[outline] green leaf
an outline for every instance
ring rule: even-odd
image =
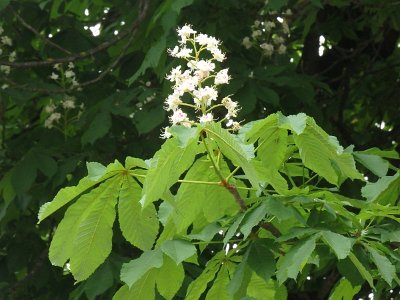
[[[250,268],[249,267],[247,263],[248,252],[246,252],[245,256],[243,256],[242,260],[239,265],[237,265],[236,269],[229,284],[228,285],[227,289],[230,294],[234,296],[234,299],[243,299],[244,295],[246,297],[248,284],[251,278],[252,274],[254,274]]]
[[[383,159],[379,156],[375,155],[364,154],[363,152],[354,152],[354,155],[357,161],[359,162],[376,175],[380,177],[382,177],[386,175],[388,171],[389,166],[389,162]]]
[[[85,177],[79,181],[78,185],[64,188],[59,191],[55,197],[51,202],[44,203],[41,207],[38,214],[38,223],[42,222],[46,218],[62,207],[67,204],[85,191],[89,189],[94,186],[100,182],[109,178],[116,175],[118,170],[125,170],[117,161],[107,166],[107,172],[103,175],[104,176],[96,181],[91,180],[87,177]]]
[[[164,298],[168,300],[173,298],[180,288],[183,282],[185,275],[184,269],[182,264],[176,264],[173,260],[166,256],[164,256],[164,263],[162,267],[158,271],[156,281],[157,289]]]
[[[139,134],[144,134],[148,133],[162,124],[165,118],[166,113],[161,103],[154,106],[144,106],[142,110],[136,111],[134,115],[134,122],[136,127]]]
[[[280,258],[278,262],[277,275],[278,282],[281,284],[288,278],[296,279],[297,275],[303,268],[306,264],[315,248],[316,244],[316,236],[313,236],[305,240],[300,241],[289,250],[284,256]]]
[[[151,299],[155,299],[155,282],[157,274],[157,269],[152,269],[147,272],[129,288],[129,285],[123,285],[117,292],[114,296],[112,300],[132,300]]]
[[[246,215],[247,214],[241,213],[235,219],[235,220],[229,228],[225,235],[224,239],[223,240],[224,244],[228,243],[231,238],[237,233],[239,226]]]
[[[273,280],[266,281],[255,273],[253,273],[250,281],[247,288],[247,296],[251,297],[254,299],[261,299],[282,300],[287,299],[287,294],[286,289],[284,285],[280,286]]]
[[[181,262],[190,257],[196,253],[196,247],[189,242],[182,240],[170,240],[163,242],[161,245],[161,250],[167,255],[174,260],[177,265],[181,263]]]
[[[141,192],[141,188],[137,182],[132,177],[125,176],[119,195],[118,211],[120,227],[123,235],[128,242],[142,250],[150,250],[152,247],[158,234],[159,224],[156,211],[154,206],[150,205],[143,209],[142,208],[139,202]]]
[[[294,140],[299,149],[300,155],[304,165],[323,177],[329,182],[338,186],[347,178],[356,179],[363,179],[363,176],[357,171],[352,154],[344,152],[341,146],[338,145],[336,138],[331,137],[317,125],[312,118],[308,117],[307,121],[307,125],[304,131],[300,135],[294,134]]]
[[[287,129],[292,131],[299,135],[303,133],[306,127],[307,115],[303,113],[300,113],[296,115],[293,115],[285,116],[279,112],[277,113],[278,119],[278,126],[281,128]]]
[[[244,219],[241,224],[240,230],[244,236],[245,240],[251,232],[252,228],[262,221],[267,213],[266,205],[263,201],[259,206],[247,213]]]
[[[400,193],[400,177],[399,173],[394,174],[396,175],[390,176],[385,176],[379,179],[373,183],[367,183],[361,190],[362,196],[366,198],[368,202],[376,202],[385,205],[389,203],[394,204]]]
[[[57,164],[55,160],[50,156],[38,151],[34,153],[37,168],[44,174],[48,177],[52,177],[57,171]]]
[[[81,281],[87,279],[108,256],[112,249],[113,224],[116,216],[115,207],[117,201],[117,197],[121,182],[121,178],[117,177],[111,181],[110,185],[97,197],[88,197],[84,200],[91,202],[87,210],[83,211],[77,223],[78,227],[74,239],[72,240],[73,246],[70,258],[70,268],[73,275],[77,281]],[[80,198],[77,203],[84,199]]]
[[[233,215],[238,212],[239,207],[228,190],[219,185],[196,184],[186,183],[182,183],[176,195],[174,204],[175,208],[174,219],[178,233],[183,232],[198,218],[203,214],[208,222],[213,222],[226,215]],[[200,181],[217,183],[221,180],[214,171],[211,161],[204,156],[196,160],[185,176],[184,180],[191,181]],[[220,160],[219,170],[224,174],[228,174],[229,170],[227,164],[222,160]]]
[[[338,258],[338,259],[342,259],[346,258],[349,254],[351,250],[352,246],[352,241],[351,239],[339,234],[329,231],[323,231],[322,234],[323,239],[326,244],[332,249]]]
[[[207,284],[214,279],[215,275],[218,271],[220,267],[221,263],[221,256],[225,254],[221,252],[212,258],[208,263],[204,270],[195,280],[191,282],[187,290],[187,294],[186,295],[185,300],[198,300],[207,288]]]
[[[191,166],[195,157],[198,152],[197,141],[193,141],[185,148],[178,147],[176,138],[172,138],[167,140],[159,151],[155,155],[152,161],[144,182],[142,196],[140,202],[144,208],[151,203],[161,198],[164,193],[179,179],[179,176]]]
[[[333,290],[330,296],[329,295],[329,300],[350,300],[354,299],[354,296],[360,291],[361,287],[360,285],[353,287],[352,284],[344,277],[342,277],[339,282]]]
[[[280,221],[284,221],[294,216],[294,213],[292,207],[288,207],[283,204],[279,199],[276,199],[272,197],[268,197],[263,199],[264,202],[266,206],[266,209],[269,215],[272,215],[276,217]]]
[[[149,271],[155,268],[160,268],[163,264],[163,254],[160,249],[156,249],[149,251],[145,251],[140,257],[122,265],[121,272],[121,280],[124,282],[132,289],[134,284],[145,277],[142,277]]]
[[[10,2],[10,0],[0,0],[0,11],[4,9]]]
[[[224,263],[220,269],[217,276],[212,285],[206,296],[205,300],[216,300],[214,299],[223,300],[231,300],[232,296],[228,293],[227,287],[230,281],[230,276],[228,266],[229,263]]]
[[[106,172],[107,171],[107,167],[97,162],[87,162],[86,164],[88,172],[88,176],[87,176],[90,180],[95,181],[99,180]]]
[[[71,271],[77,281],[81,281],[90,276],[109,254],[111,250],[112,227],[115,217],[116,193],[118,193],[120,182],[120,177],[115,177],[102,184],[97,188],[79,198],[77,202],[70,206],[66,212],[64,217],[58,226],[50,246],[49,257],[53,265],[62,266],[70,258],[70,263]]]
[[[371,255],[372,260],[374,263],[378,268],[379,272],[384,280],[391,286],[392,285],[392,281],[396,278],[396,269],[394,264],[392,264],[390,260],[385,256],[381,254],[375,249],[369,246],[366,246],[366,248],[369,252]]]
[[[355,253],[350,252],[349,255],[348,255],[351,261],[357,269],[358,271],[365,280],[369,283],[370,287],[374,287],[373,283],[373,279],[370,273],[366,270],[364,266],[358,259],[354,254]]]
[[[216,223],[211,223],[207,225],[199,232],[197,233],[191,233],[191,234],[187,236],[191,239],[199,240],[204,241],[211,241],[216,234],[220,231],[222,227]]]
[[[149,68],[155,68],[158,64],[163,53],[165,53],[166,45],[166,36],[162,35],[157,42],[152,44],[152,46],[146,53],[146,55],[139,69],[128,80],[128,85],[131,85],[139,76],[143,75],[145,71]]]
[[[180,147],[184,148],[185,147],[194,139],[198,139],[199,133],[199,128],[197,127],[191,127],[189,128],[185,126],[181,125],[172,125],[174,126],[170,127],[169,131],[173,136],[177,138]]]
[[[254,146],[251,144],[246,144],[237,137],[231,134],[227,130],[220,127],[220,124],[215,124],[213,123],[208,125],[205,129],[207,133],[216,141],[223,155],[230,159],[236,166],[240,166],[253,186],[253,187],[258,188],[258,180],[256,172],[253,166],[249,161],[254,158]]]
[[[97,140],[101,138],[106,135],[112,124],[111,119],[111,115],[108,113],[110,112],[102,111],[95,116],[89,127],[84,133],[81,138],[82,144],[92,144]]]
[[[270,251],[271,247],[271,243],[265,240],[259,239],[251,244],[248,257],[247,262],[251,269],[253,269],[257,274],[259,276],[266,281],[268,281],[275,271],[276,267],[274,255]]]
[[[143,160],[139,158],[127,156],[125,160],[125,168],[129,170],[135,167],[144,168],[142,169],[147,169],[148,167],[148,165]]]

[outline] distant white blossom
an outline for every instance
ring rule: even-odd
[[[165,127],[163,132],[161,133],[160,137],[163,139],[167,139],[171,137],[172,135],[169,131],[169,127],[167,127],[169,126]]]
[[[50,77],[51,79],[55,80],[59,79],[59,75],[53,72],[52,73]]]
[[[221,70],[216,74],[214,84],[215,82],[215,85],[225,84],[229,83],[230,77],[228,74],[228,69],[224,69],[222,70]]]
[[[12,39],[7,36],[2,36],[1,38],[1,42],[3,45],[12,46]]]
[[[208,113],[204,115],[203,115],[199,118],[199,122],[201,123],[205,123],[212,122],[214,118],[212,113]]]
[[[2,72],[7,75],[10,73],[11,69],[11,67],[9,66],[4,65],[0,65],[0,72]]]

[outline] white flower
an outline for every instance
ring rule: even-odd
[[[7,37],[9,36],[4,36],[2,37],[1,38],[1,43],[4,45],[12,46],[12,42],[11,38]]]
[[[166,79],[172,82],[175,82],[180,81],[181,75],[182,77],[181,66],[177,66],[171,70],[170,74],[166,76]]]
[[[260,30],[256,30],[252,32],[252,37],[255,38],[256,38],[262,35],[262,31]]]
[[[212,122],[214,117],[213,118],[213,114],[212,113],[208,113],[204,115],[203,115],[199,118],[199,122],[201,123],[205,123]]]
[[[163,132],[160,135],[161,138],[163,139],[167,139],[171,137],[173,135],[169,132],[169,128],[171,127],[168,126],[166,127],[165,127]]]
[[[75,87],[79,86],[79,85],[78,81],[74,78],[72,78],[71,83],[73,87]]]
[[[281,44],[278,48],[277,50],[278,54],[284,54],[286,53],[286,49],[287,49],[285,45]]]
[[[226,57],[224,53],[223,52],[222,53],[220,49],[216,48],[211,48],[210,50],[211,54],[212,52],[213,58],[214,59],[220,62],[224,61]]]
[[[201,107],[203,105],[210,106],[212,100],[216,100],[218,96],[218,92],[214,88],[207,86],[203,87],[205,88],[199,88],[198,90],[194,90],[193,93],[195,97],[194,101],[197,107]]]
[[[75,108],[75,102],[73,97],[69,97],[60,103],[62,104],[62,105],[64,109],[71,109]]]
[[[271,56],[273,54],[274,48],[272,44],[264,43],[259,46],[264,50],[264,54],[267,56]]]
[[[151,81],[147,81],[145,84],[146,87],[150,87],[151,85]]]
[[[10,66],[2,65],[0,67],[0,72],[2,72],[7,75],[10,73],[11,68]]]
[[[61,65],[59,62],[58,64],[56,64],[52,67],[56,70],[61,70]]]
[[[49,114],[53,113],[55,111],[56,107],[53,103],[49,104],[45,107],[45,112]]]
[[[50,77],[51,79],[56,80],[59,78],[59,75],[53,72],[52,73]]]
[[[61,114],[56,112],[54,113],[53,113],[47,118],[49,119],[46,119],[44,126],[49,129],[53,127],[53,123],[58,122],[61,117]]]
[[[226,118],[229,119],[232,117],[237,117],[237,114],[240,109],[240,108],[237,102],[231,100],[231,98],[227,97],[225,97],[221,102],[225,107],[228,111]]]
[[[7,84],[3,84],[1,87],[1,89],[5,90],[6,89],[10,86]]]
[[[183,47],[176,55],[177,58],[187,58],[191,57],[191,54],[193,50],[186,47]]]
[[[252,43],[249,37],[245,37],[242,42],[242,45],[247,49],[251,48],[252,47]]]
[[[270,30],[276,27],[276,24],[274,22],[268,21],[266,22],[265,22],[264,26],[266,31],[272,31]]]
[[[207,49],[210,50],[215,48],[219,48],[217,47],[219,46],[221,42],[217,39],[215,37],[209,36],[207,42]]]
[[[168,111],[172,110],[175,111],[179,106],[182,102],[178,95],[176,93],[172,93],[174,94],[169,95],[165,101],[166,107],[164,108]]]
[[[169,117],[170,120],[173,125],[184,122],[185,123],[189,122],[189,120],[186,113],[185,113],[180,109],[178,109],[174,111],[173,115]]]
[[[9,60],[10,62],[14,62],[16,59],[16,51],[14,51],[10,53],[9,56]]]
[[[220,70],[217,74],[214,81],[215,85],[225,84],[229,83],[230,77],[228,74],[228,69],[222,69],[224,70]]]
[[[283,31],[285,34],[289,34],[290,30],[287,22],[284,20],[281,25],[282,25]]]
[[[259,20],[257,20],[254,22],[254,26],[257,27],[261,24]]]
[[[200,34],[196,36],[195,40],[199,45],[204,46],[208,44],[209,39],[208,35],[200,33]]]
[[[273,36],[273,42],[276,44],[283,44],[285,40],[283,37],[279,36]]]
[[[199,80],[200,80],[198,76],[192,76],[188,74],[184,74],[184,76],[182,76],[183,80],[179,81],[181,82],[174,87],[175,91],[180,94],[178,95],[182,95],[186,92],[190,92],[194,90],[197,86],[199,84]]]
[[[167,52],[170,56],[175,57],[176,57],[178,53],[180,50],[181,49],[177,46],[176,46],[172,49],[167,49]]]
[[[231,119],[229,119],[226,125],[226,127],[229,127],[227,128],[231,127],[231,130],[236,131],[240,129],[241,127],[239,122],[234,121]]]
[[[68,64],[68,68],[71,69],[73,69],[75,67],[73,62],[69,62]]]
[[[195,74],[201,78],[201,79],[209,76],[210,74],[210,72],[214,71],[215,67],[215,64],[209,61],[201,60],[199,60],[199,61],[195,63],[195,68],[197,69],[195,73]]]
[[[187,39],[191,37],[190,36],[191,34],[195,34],[196,32],[197,31],[193,30],[191,25],[184,25],[183,27],[179,28],[178,28],[177,32],[179,37],[181,38],[180,42],[181,44],[186,43]]]
[[[75,76],[75,72],[71,70],[67,70],[65,73],[65,77],[67,78],[71,78]]]

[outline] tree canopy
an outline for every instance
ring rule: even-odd
[[[398,273],[400,269],[399,180],[400,1],[346,0],[219,0],[110,1],[98,0],[0,0],[0,299],[261,299],[367,299],[372,292],[376,299],[396,299],[400,291]],[[184,89],[180,82],[195,77],[197,81],[186,81]]]

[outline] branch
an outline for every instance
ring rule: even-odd
[[[65,49],[57,44],[48,39],[37,31],[37,30],[30,25],[16,12],[12,6],[10,6],[10,8],[15,16],[20,22],[22,25],[41,39],[46,43],[55,48],[69,55],[73,54],[72,53],[66,49]]]
[[[137,19],[131,26],[129,29],[97,46],[84,52],[76,53],[64,58],[50,58],[46,60],[42,61],[11,62],[7,61],[0,61],[0,65],[5,65],[10,66],[14,68],[21,68],[36,67],[47,66],[56,64],[61,63],[73,62],[77,60],[92,56],[99,52],[108,48],[116,43],[125,37],[133,32],[140,25],[147,15],[149,5],[148,0],[141,0],[139,4],[142,8]]]

